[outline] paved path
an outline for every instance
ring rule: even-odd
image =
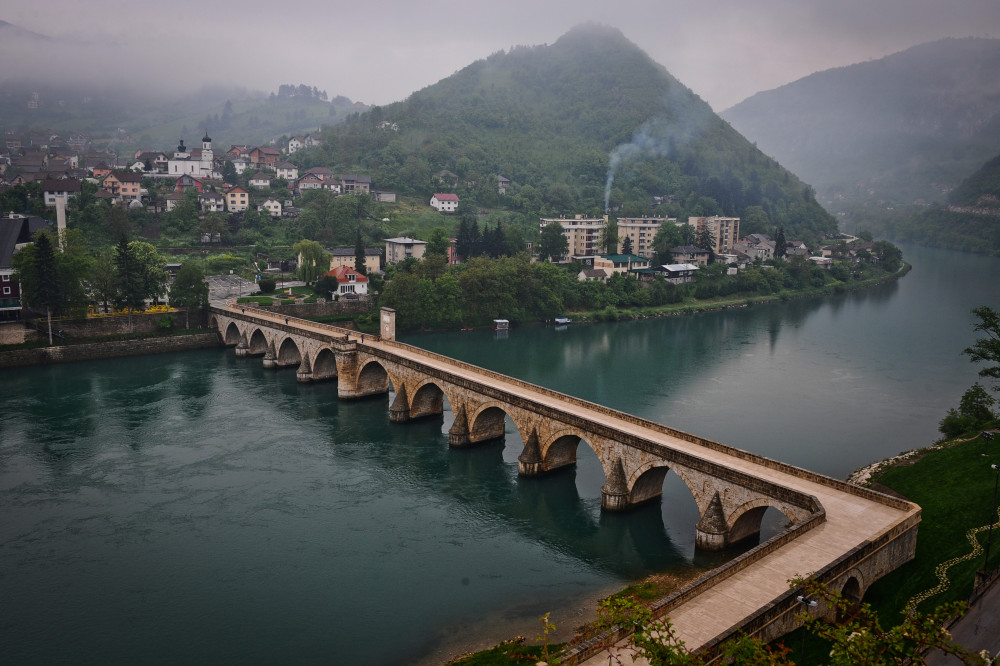
[[[788,591],[788,580],[819,571],[856,547],[874,539],[919,512],[919,507],[902,510],[799,476],[677,438],[653,429],[573,404],[570,408],[577,414],[635,436],[670,448],[816,497],[826,512],[826,521],[671,611],[669,616],[678,636],[689,649],[695,649],[729,629]],[[566,410],[567,404],[557,396],[529,390],[523,384],[499,379],[495,375],[451,363],[443,357],[425,355],[404,345],[377,341],[367,334],[363,347],[380,348],[393,354],[512,393],[557,410]],[[291,323],[300,328],[329,335],[330,327],[292,318]],[[254,309],[253,316],[284,324],[284,317]],[[606,652],[583,663],[596,665],[609,663]],[[350,340],[359,341],[360,335],[354,332]],[[238,315],[239,309],[226,308]]]
[[[978,651],[985,649],[992,655],[1000,654],[1000,583],[995,581],[985,593],[977,599],[966,614],[951,626],[950,631],[956,642],[964,647]],[[957,666],[962,663],[958,658],[937,652],[927,654],[926,661],[927,666]]]

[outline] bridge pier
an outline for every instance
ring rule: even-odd
[[[630,507],[628,487],[621,458],[617,458],[614,464],[605,484],[601,489],[601,509],[609,511],[623,511]]]
[[[358,369],[358,352],[354,344],[346,348],[340,348],[335,351],[338,381],[338,397],[345,400],[356,399],[388,393],[390,384],[388,375],[382,367],[376,364],[370,364]]]
[[[273,341],[268,343],[263,360],[263,367],[266,369],[273,369],[277,368],[276,354],[275,351]]]
[[[410,412],[406,389],[405,385],[401,385],[396,392],[395,397],[389,411],[389,418],[391,423],[403,423],[410,420]]]
[[[466,412],[464,404],[459,404],[455,413],[455,419],[453,424],[449,431],[449,448],[464,448],[470,445],[470,439]]]
[[[539,476],[545,471],[543,467],[543,459],[541,453],[536,429],[533,429],[528,439],[525,443],[524,448],[518,459],[518,472],[520,476],[527,477],[534,477]]]
[[[308,383],[313,380],[312,371],[310,366],[308,357],[304,357],[301,361],[296,371],[296,381],[299,383]]]
[[[235,347],[235,356],[238,358],[246,358],[249,354],[249,346],[245,334],[241,334],[237,343]]]
[[[730,545],[730,536],[719,493],[716,492],[696,526],[696,547],[709,551],[722,551]]]

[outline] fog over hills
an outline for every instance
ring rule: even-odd
[[[1000,39],[946,39],[917,46],[881,59],[820,72],[771,91],[759,93],[723,112],[721,116],[768,154],[817,187],[819,200],[831,210],[860,203],[881,201],[884,205],[943,200],[947,192],[1000,150]]]

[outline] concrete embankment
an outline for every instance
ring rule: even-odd
[[[19,349],[0,352],[0,368],[8,368],[109,358],[141,355],[211,348],[218,348],[220,344],[217,333],[212,330],[200,334],[146,338],[142,339],[109,341],[27,349]]]

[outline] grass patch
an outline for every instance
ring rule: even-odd
[[[900,621],[899,614],[912,597],[938,584],[934,571],[938,564],[971,552],[972,547],[966,537],[967,530],[990,524],[996,474],[989,465],[1000,462],[1000,456],[994,446],[977,437],[970,441],[928,450],[902,464],[882,470],[873,480],[905,496],[923,507],[914,559],[876,582],[870,589],[866,599],[878,613],[884,624],[890,626]],[[983,554],[948,569],[950,585],[947,590],[922,602],[917,608],[918,612],[927,612],[943,603],[967,599],[972,590],[976,570],[984,566]],[[990,555],[990,566],[996,566],[1000,559],[1000,535],[995,533]],[[985,546],[986,531],[979,534],[980,543]]]
[[[242,297],[237,299],[237,304],[246,304],[271,305],[273,304],[275,299],[271,297],[257,296],[252,297]]]

